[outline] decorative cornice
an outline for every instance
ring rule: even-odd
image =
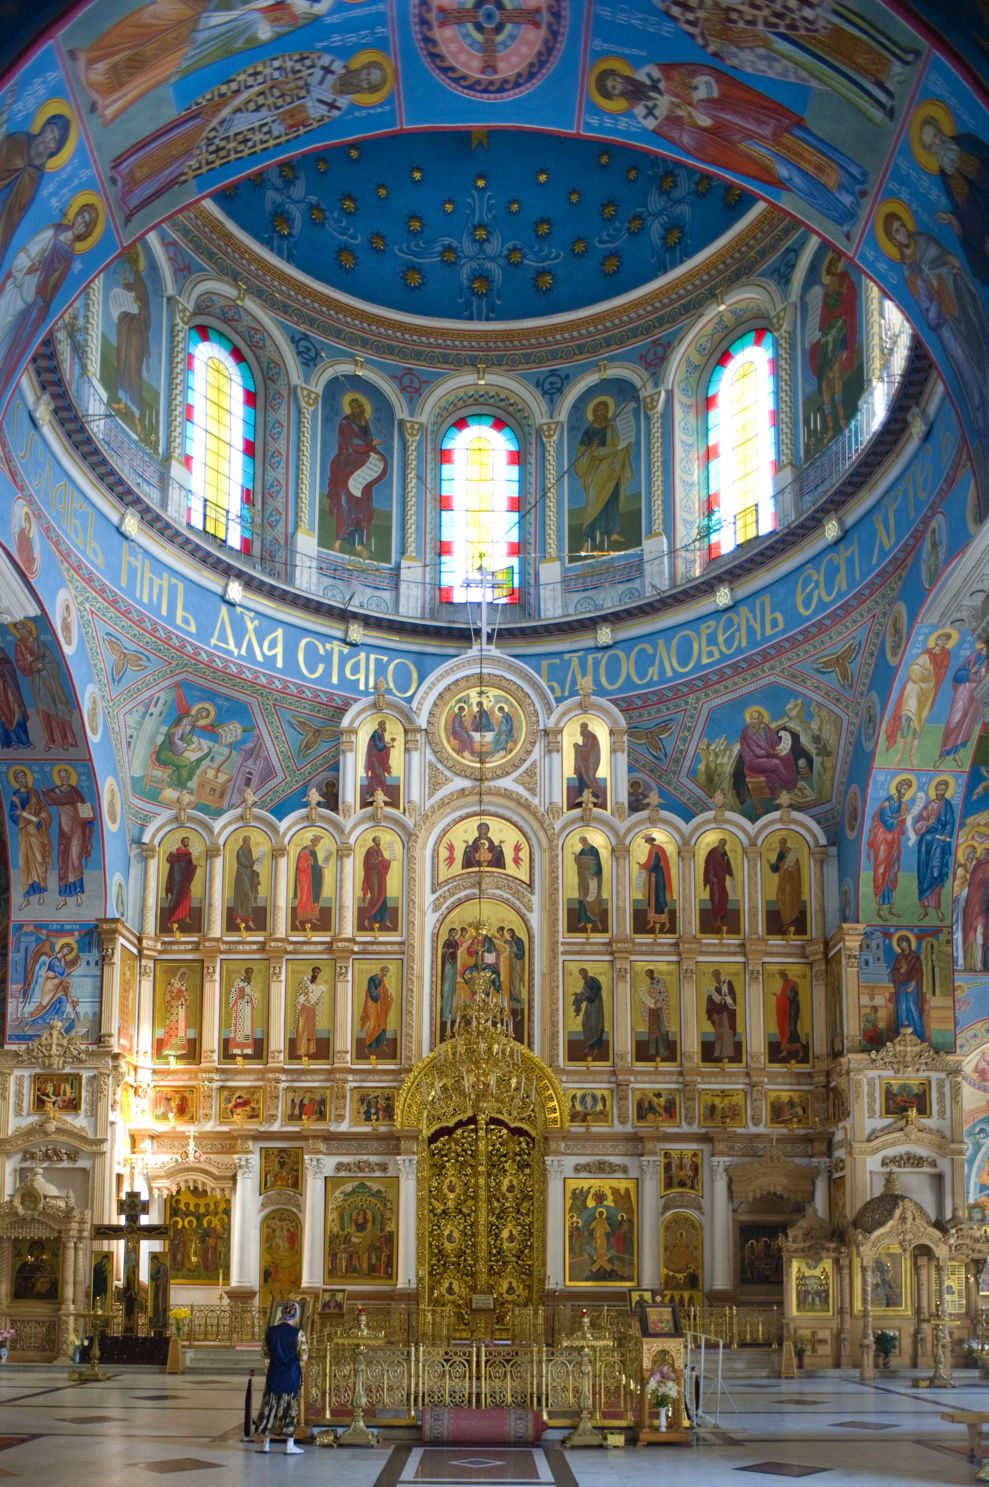
[[[953,1072],[958,1066],[958,1060],[935,1050],[931,1045],[918,1039],[909,1029],[904,1029],[897,1037],[880,1049],[872,1050],[869,1055],[871,1065],[878,1069],[889,1070],[899,1074],[921,1070],[925,1072]]]
[[[772,207],[756,211],[718,248],[671,280],[665,279],[642,294],[581,314],[577,312],[544,321],[493,325],[446,323],[387,313],[340,299],[313,281],[294,274],[273,256],[247,244],[240,233],[208,204],[199,204],[171,221],[170,229],[189,250],[225,278],[244,279],[248,294],[255,294],[271,313],[325,340],[385,360],[418,365],[438,359],[446,367],[474,366],[479,355],[494,369],[502,360],[508,365],[536,366],[559,363],[646,341],[691,316],[711,300],[723,281],[752,278],[802,230]]]

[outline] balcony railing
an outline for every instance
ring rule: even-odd
[[[223,522],[206,520],[206,531],[195,531],[187,525],[188,490],[182,482],[170,475],[156,453],[125,425],[84,368],[79,329],[71,320],[62,320],[53,333],[57,374],[74,407],[78,428],[65,430],[79,447],[87,434],[119,479],[106,482],[125,499],[130,490],[165,517],[178,544],[191,551],[204,549],[240,572],[334,604],[346,604],[349,613],[395,614],[400,609],[412,617],[437,618],[454,625],[469,625],[471,617],[462,607],[435,606],[436,574],[428,563],[417,580],[400,579],[399,567],[332,552],[296,550],[257,524],[250,552],[242,552],[211,536],[210,527],[219,530]],[[702,522],[692,540],[657,558],[640,549],[565,563],[562,579],[548,579],[530,565],[519,606],[501,606],[500,623],[505,629],[533,619],[614,611],[691,584],[716,566],[718,572],[804,518],[845,480],[883,425],[893,405],[910,357],[914,335],[904,320],[885,345],[880,374],[862,396],[856,414],[828,446],[774,494],[775,529],[753,537],[750,513],[742,513],[718,529],[725,556],[711,558],[711,533]]]

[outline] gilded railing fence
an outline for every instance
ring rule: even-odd
[[[413,1344],[409,1346],[369,1345],[365,1356],[365,1416],[394,1423],[414,1419],[416,1411],[425,1407],[515,1407],[539,1411],[551,1424],[571,1424],[578,1418],[581,1377],[581,1351],[533,1343],[517,1345],[479,1343],[459,1345]],[[633,1424],[638,1412],[640,1348],[638,1338],[627,1337],[593,1351],[593,1418],[619,1426]],[[311,1353],[306,1372],[306,1419],[333,1422],[346,1418],[352,1406],[354,1383],[354,1352],[352,1344],[328,1338]]]

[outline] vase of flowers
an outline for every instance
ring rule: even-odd
[[[5,1363],[9,1355],[10,1344],[12,1340],[16,1335],[16,1330],[12,1327],[0,1327],[0,1364]]]
[[[877,1350],[882,1356],[882,1369],[889,1369],[891,1356],[898,1349],[898,1335],[895,1331],[888,1329],[882,1329],[874,1334],[874,1344]]]
[[[185,1323],[191,1318],[191,1309],[187,1306],[178,1306],[170,1309],[169,1314],[173,1324],[175,1336],[179,1339],[183,1339],[184,1333]]]
[[[658,1428],[661,1433],[666,1431],[668,1414],[675,1403],[678,1392],[677,1376],[669,1364],[660,1364],[650,1376],[647,1383],[647,1391],[651,1404],[658,1410]]]

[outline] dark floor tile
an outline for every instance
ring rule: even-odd
[[[54,1418],[62,1422],[77,1425],[87,1425],[109,1423],[118,1423],[125,1417],[92,1414],[80,1416],[59,1416]]]
[[[832,1470],[830,1468],[818,1468],[775,1461],[768,1461],[735,1468],[740,1471],[776,1476],[797,1478],[821,1473]]]
[[[193,1458],[174,1458],[176,1459],[137,1463],[142,1469],[162,1475],[189,1471],[212,1469],[221,1469],[224,1464]]]
[[[880,1423],[872,1421],[862,1421],[852,1420],[843,1422],[830,1422],[833,1428],[846,1428],[877,1431],[887,1430],[896,1428],[895,1424]]]

